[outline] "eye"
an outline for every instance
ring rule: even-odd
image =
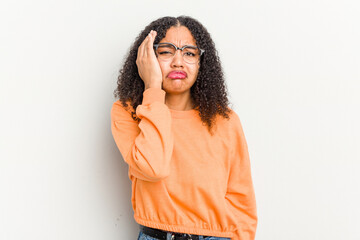
[[[170,56],[174,54],[175,50],[173,47],[174,46],[168,45],[160,45],[157,50],[157,54],[160,55],[166,56]]]
[[[169,51],[158,51],[158,54],[161,55],[172,55],[173,53]]]
[[[184,56],[194,57],[197,55],[191,52],[186,52],[185,51]]]

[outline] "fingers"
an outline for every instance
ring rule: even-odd
[[[141,57],[143,57],[145,53],[145,47],[144,47],[147,43],[149,39],[149,36],[147,36],[141,44],[138,49],[138,58]]]
[[[137,57],[140,58],[146,57],[153,54],[153,45],[155,38],[157,34],[157,32],[153,30],[151,30],[149,34],[147,36],[143,41],[140,46],[139,45]]]
[[[153,30],[151,30],[147,37],[148,39],[147,46],[146,44],[147,49],[149,52],[150,54],[150,51],[153,52],[153,45],[155,38],[157,34],[157,32]]]

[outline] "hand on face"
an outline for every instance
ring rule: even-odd
[[[157,32],[152,30],[141,44],[138,49],[136,64],[137,64],[139,74],[145,85],[145,89],[152,87],[162,88],[162,72],[159,64],[153,49],[153,45]]]

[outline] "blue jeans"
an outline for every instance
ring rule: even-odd
[[[202,240],[230,240],[230,238],[215,237],[209,236],[199,236],[199,239]],[[159,240],[156,238],[154,238],[150,236],[145,234],[140,230],[139,235],[137,240]],[[171,240],[171,233],[168,233],[167,236],[167,240]]]

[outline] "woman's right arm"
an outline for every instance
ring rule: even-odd
[[[136,62],[138,69],[139,75],[144,82],[145,87],[142,104],[137,107],[136,114],[140,120],[140,124],[133,120],[129,112],[124,109],[119,101],[114,104],[111,112],[112,124],[112,133],[116,143],[124,159],[129,164],[129,177],[133,176],[140,179],[150,181],[157,181],[169,175],[170,164],[173,148],[173,137],[171,127],[171,112],[165,104],[165,91],[161,89],[162,85],[162,72],[153,49],[153,45],[157,32],[151,31],[139,47]]]
[[[129,177],[133,176],[140,179],[148,181],[158,181],[169,175],[170,164],[173,148],[173,144],[174,140],[171,128],[171,112],[165,104],[165,91],[159,88],[150,88],[144,91],[142,104],[137,107],[136,114],[140,121],[139,123],[132,119],[130,112],[125,110],[119,101],[114,103],[111,112],[111,128],[114,139],[125,161],[129,166]]]

